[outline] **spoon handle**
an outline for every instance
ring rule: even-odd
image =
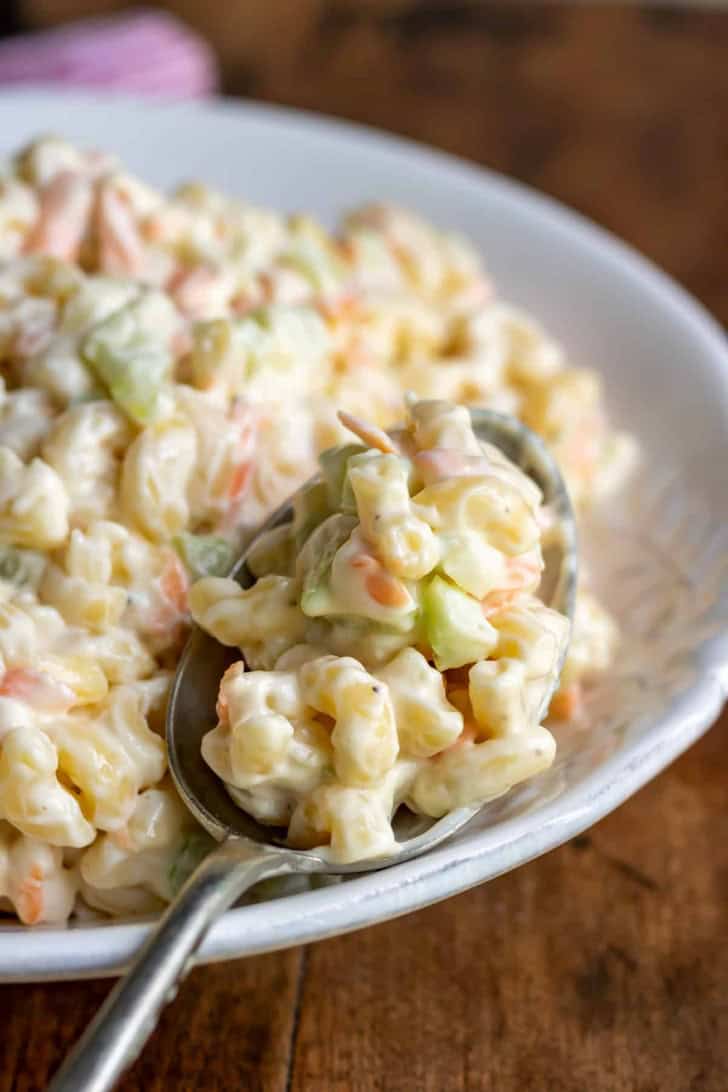
[[[191,968],[194,954],[213,922],[247,889],[261,879],[290,871],[291,866],[285,855],[241,839],[227,839],[204,859],[182,889],[141,949],[128,974],[117,983],[50,1084],[48,1092],[108,1092],[122,1073],[136,1058],[154,1029],[163,1006],[174,998],[179,982]]]

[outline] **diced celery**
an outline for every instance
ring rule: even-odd
[[[234,546],[222,537],[211,535],[199,535],[183,532],[173,537],[173,544],[193,579],[199,579],[206,576],[219,576],[226,575],[235,560],[236,552]]]
[[[295,542],[291,523],[286,523],[261,534],[248,549],[246,559],[248,569],[257,578],[272,574],[284,576],[291,575],[295,564]]]
[[[484,616],[479,602],[443,578],[434,575],[425,585],[423,592],[423,616],[426,638],[433,651],[435,665],[441,671],[466,665],[486,658],[496,645],[498,634]]]
[[[357,455],[366,454],[367,450],[362,444],[351,443],[330,448],[322,452],[319,456],[319,462],[323,480],[326,486],[329,507],[335,511],[341,510],[346,502],[349,512],[356,512],[352,490],[346,491],[348,463],[350,458]]]
[[[300,603],[303,613],[310,617],[325,615],[331,604],[329,585],[331,567],[337,551],[347,541],[357,524],[356,518],[343,514],[336,514],[329,517],[312,533],[298,559],[298,570],[303,579],[303,584]]]
[[[109,317],[93,327],[82,343],[81,354],[85,362],[107,389],[115,403],[132,419],[143,426],[156,418],[161,387],[170,370],[172,363],[170,336],[176,320],[173,304],[159,293],[150,293],[121,308]]]
[[[325,480],[315,480],[305,484],[293,497],[293,521],[292,525],[296,550],[300,551],[310,535],[332,512],[328,501],[328,490]]]

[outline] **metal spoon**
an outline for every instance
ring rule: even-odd
[[[129,973],[116,985],[50,1085],[49,1092],[106,1092],[137,1056],[156,1025],[161,1008],[175,997],[177,985],[194,964],[194,955],[213,922],[249,888],[262,879],[287,874],[346,874],[384,869],[429,851],[467,824],[480,809],[475,807],[457,809],[439,820],[416,816],[401,808],[394,825],[399,848],[392,856],[345,865],[333,863],[315,850],[303,851],[288,849],[272,828],[264,826],[235,806],[221,782],[201,758],[201,738],[214,724],[216,699],[221,674],[238,655],[198,629],[194,630],[180,661],[168,706],[166,733],[171,773],[181,798],[198,821],[220,843],[197,867],[142,947]],[[555,608],[573,619],[577,573],[576,530],[570,500],[558,467],[540,439],[517,420],[488,410],[470,411],[477,437],[494,445],[536,481],[554,515],[558,532],[546,556],[546,576],[550,578],[551,590],[544,596]],[[291,519],[292,508],[290,500],[275,512],[259,530],[258,535]],[[255,581],[246,564],[247,550],[230,573],[244,588]],[[545,715],[553,690],[545,698],[540,715]]]

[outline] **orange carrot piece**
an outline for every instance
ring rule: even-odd
[[[22,881],[19,890],[19,897],[17,901],[17,908],[19,916],[22,922],[30,925],[37,924],[41,919],[44,907],[42,886],[43,874],[39,866],[34,866],[31,870],[30,875]]]
[[[551,702],[549,710],[549,717],[561,721],[568,721],[573,719],[581,710],[583,703],[583,690],[580,682],[575,682],[557,692]]]

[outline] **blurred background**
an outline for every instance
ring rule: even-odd
[[[716,246],[726,248],[728,137],[728,9],[721,4],[659,4],[487,2],[480,0],[175,0],[144,8],[119,0],[4,0],[0,5],[0,85],[47,81],[176,96],[222,93],[317,110],[396,131],[492,166],[557,196],[623,236],[667,268],[718,313],[728,314],[728,286],[713,258]]]

